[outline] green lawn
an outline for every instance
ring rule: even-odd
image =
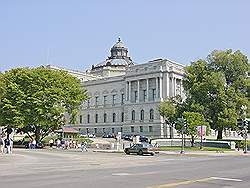
[[[200,147],[185,147],[184,150],[189,151],[229,151],[233,151],[233,150],[225,148],[221,148],[207,147],[203,147],[203,149],[201,150]],[[160,151],[180,151],[181,149],[181,147],[177,147],[176,145],[176,147],[166,146],[161,146],[160,149]]]

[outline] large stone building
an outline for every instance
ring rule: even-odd
[[[159,137],[168,136],[170,132],[168,127],[164,124],[164,120],[159,114],[158,108],[160,103],[164,98],[172,96],[180,95],[184,97],[182,86],[182,79],[184,71],[184,66],[167,59],[158,59],[141,64],[135,64],[128,55],[128,50],[119,38],[117,42],[111,49],[111,55],[104,62],[92,66],[91,70],[84,72],[68,71],[73,75],[78,77],[82,82],[82,86],[87,89],[90,99],[85,102],[81,106],[77,124],[74,125],[84,134],[91,133],[98,135],[121,132],[124,134],[138,134],[153,137]]]

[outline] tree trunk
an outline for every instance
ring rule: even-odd
[[[167,139],[168,137],[168,123],[166,119],[165,121],[165,125],[166,123],[165,128],[165,133]]]
[[[222,138],[222,136],[223,130],[218,130],[217,140],[221,140]]]
[[[173,124],[170,124],[170,139],[173,139]]]
[[[191,147],[194,147],[194,135],[192,135],[191,138]]]
[[[40,140],[40,135],[41,137],[40,132],[40,127],[36,127],[35,134],[35,139],[38,143]]]

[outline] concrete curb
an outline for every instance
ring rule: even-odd
[[[160,151],[160,154],[173,155],[182,155],[199,156],[250,156],[250,153],[245,154],[242,152],[233,152],[235,151],[229,152],[231,151],[220,152],[210,151],[212,152],[207,151],[201,152],[191,152],[187,151],[183,153],[185,154],[181,154],[180,151]]]
[[[106,153],[124,153],[124,151],[122,150],[118,151],[120,150],[93,150],[93,152],[97,152]]]

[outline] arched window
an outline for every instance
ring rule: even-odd
[[[88,114],[87,117],[87,123],[90,123],[90,114]]]
[[[144,110],[141,110],[140,116],[140,120],[143,121],[144,119]]]
[[[152,109],[150,109],[150,120],[153,120],[154,118],[154,110]]]
[[[132,121],[135,121],[135,110],[132,110],[132,115],[131,113],[132,119]]]
[[[116,122],[116,115],[117,114],[113,113],[113,122]]]
[[[104,123],[108,122],[107,121],[107,114],[105,112],[103,118],[104,116]]]
[[[122,112],[121,115],[121,122],[124,122],[124,112]]]
[[[98,123],[98,114],[96,114],[95,117],[95,122]]]

